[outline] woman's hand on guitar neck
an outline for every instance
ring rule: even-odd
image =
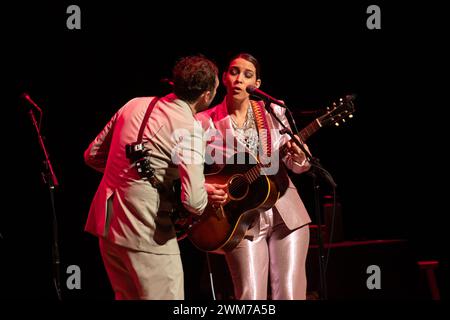
[[[208,202],[212,204],[213,205],[221,205],[225,204],[226,200],[227,200],[228,196],[227,192],[225,190],[227,186],[227,184],[213,184],[205,183],[205,188],[207,192],[208,196]]]
[[[287,154],[291,157],[293,162],[300,166],[309,165],[309,163],[307,163],[307,159],[305,153],[301,150],[299,146],[293,142],[289,141],[286,144]],[[303,144],[306,150],[310,153],[310,151],[307,145]],[[301,141],[301,139],[297,136],[296,136],[299,141]]]

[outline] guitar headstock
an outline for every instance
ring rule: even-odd
[[[345,123],[347,118],[352,118],[355,110],[355,106],[353,102],[355,95],[347,95],[343,98],[340,98],[338,102],[333,102],[331,107],[327,107],[326,113],[318,118],[317,119],[320,123],[321,126],[329,125],[334,124],[335,126],[339,126],[341,122]]]

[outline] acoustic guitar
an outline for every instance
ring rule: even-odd
[[[260,213],[268,210],[274,206],[279,197],[283,195],[286,190],[288,183],[287,173],[283,165],[279,166],[280,170],[274,175],[264,175],[264,166],[254,156],[247,152],[234,153],[234,155],[214,172],[205,174],[206,183],[215,184],[226,184],[228,196],[226,203],[220,206],[208,204],[202,215],[198,216],[187,214],[179,215],[179,211],[173,214],[173,220],[179,241],[187,236],[194,245],[200,250],[217,253],[222,253],[233,250],[243,238],[247,230],[258,217]],[[341,99],[330,108],[327,108],[327,112],[313,121],[298,133],[300,139],[304,142],[321,127],[333,124],[337,125],[347,117],[351,118],[354,111],[353,100],[348,97]]]

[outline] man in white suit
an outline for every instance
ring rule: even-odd
[[[110,121],[88,147],[84,154],[85,163],[104,174],[92,203],[85,230],[99,237],[100,250],[106,270],[117,299],[184,299],[183,270],[176,235],[168,213],[172,209],[173,203],[170,192],[162,192],[171,189],[173,181],[179,178],[181,182],[181,203],[193,214],[201,214],[207,205],[207,194],[205,190],[203,173],[204,151],[203,130],[194,118],[196,113],[207,108],[214,98],[219,82],[217,76],[218,70],[214,63],[202,56],[194,56],[181,59],[173,68],[173,92],[157,101],[143,127],[143,143],[150,152],[148,159],[156,180],[143,179],[136,167],[136,163],[127,158],[125,146],[136,142],[147,110],[155,97],[145,97],[132,99],[116,112]]]

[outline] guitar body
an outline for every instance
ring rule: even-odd
[[[279,197],[279,191],[275,182],[267,176],[260,174],[257,165],[257,161],[249,154],[245,152],[233,155],[230,159],[232,164],[228,161],[219,171],[205,175],[205,179],[207,183],[227,184],[228,202],[222,206],[216,208],[209,204],[202,215],[191,225],[187,233],[190,240],[196,247],[204,251],[209,251],[217,253],[222,253],[232,250],[243,238],[247,230],[259,216],[260,212],[263,212],[273,207]],[[249,179],[249,172],[251,172],[251,179]],[[245,156],[245,160],[244,164],[238,164],[243,162]]]

